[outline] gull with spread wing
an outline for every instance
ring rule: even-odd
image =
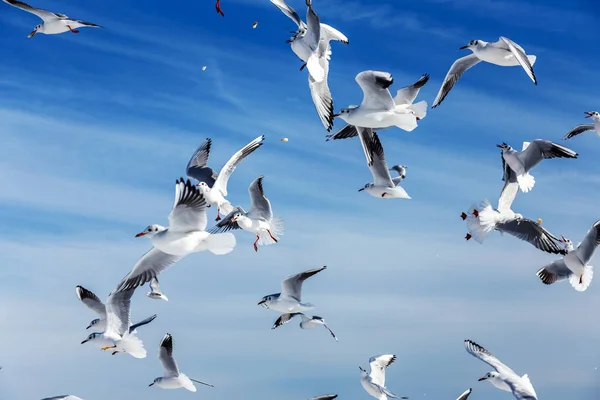
[[[81,302],[90,309],[98,314],[100,318],[92,320],[86,329],[94,328],[97,331],[102,331],[106,330],[106,320],[107,316],[106,311],[106,307],[100,299],[91,291],[79,285],[76,288],[76,295]],[[145,325],[152,321],[156,318],[156,314],[140,322],[133,325],[132,326],[131,330],[135,330],[137,327]]]
[[[550,285],[556,282],[568,279],[574,289],[581,292],[586,290],[591,283],[593,276],[593,267],[588,264],[593,256],[600,242],[600,220],[595,222],[582,242],[580,242],[575,250],[570,239],[562,238],[567,244],[568,253],[561,259],[557,260],[537,271],[536,275],[539,277],[544,284]]]
[[[357,127],[360,139],[366,158],[368,166],[374,179],[374,183],[368,183],[362,188],[357,191],[365,191],[372,196],[378,198],[404,198],[409,199],[411,198],[404,189],[399,185],[402,180],[402,176],[392,178],[386,162],[383,148],[378,136],[372,129],[368,128]]]
[[[471,340],[465,340],[464,342],[467,352],[477,358],[486,363],[495,369],[495,371],[490,372],[478,380],[481,381],[487,380],[497,388],[506,391],[512,392],[513,396],[518,400],[537,400],[537,396],[527,374],[520,376],[507,366],[501,362],[487,350]]]
[[[125,352],[136,358],[146,358],[146,351],[143,346],[143,342],[137,337],[136,327],[141,324],[131,325],[130,316],[130,309],[131,301],[135,288],[121,291],[115,290],[109,294],[106,304],[106,329],[102,332],[95,332],[89,335],[81,344],[89,342],[93,343],[104,351],[113,349],[113,355],[119,352]]]
[[[522,47],[506,37],[501,36],[497,42],[487,42],[480,40],[471,40],[468,45],[460,47],[460,50],[468,49],[472,51],[472,54],[460,58],[453,63],[445,78],[432,106],[434,108],[441,104],[461,76],[469,69],[482,61],[499,66],[521,66],[537,86],[537,80],[534,74],[533,67],[536,60],[536,55],[527,55]]]
[[[332,52],[330,42],[333,40],[348,44],[348,38],[342,33],[328,25],[321,23],[319,18],[312,8],[312,0],[307,0],[307,23],[303,22],[293,8],[286,4],[284,0],[271,0],[280,10],[297,24],[298,28],[293,37],[287,41],[291,46],[292,50],[304,63],[300,70],[307,66],[309,86],[314,104],[320,119],[325,128],[330,131],[333,125],[333,101],[328,84],[329,64]]]
[[[146,293],[146,296],[152,299],[161,299],[168,302],[168,298],[160,291],[159,282],[157,278],[156,277],[151,280],[149,285],[151,290],[150,292]]]
[[[591,118],[593,122],[592,124],[583,124],[579,125],[566,134],[563,138],[565,140],[569,139],[587,131],[595,131],[599,137],[600,135],[600,113],[595,111],[593,112],[585,112],[586,116],[585,118]]]
[[[498,201],[498,208],[494,209],[486,198],[478,207],[472,206],[468,213],[461,213],[461,219],[466,220],[469,232],[466,236],[466,240],[473,238],[480,243],[491,233],[495,230],[502,234],[506,233],[528,242],[540,250],[553,254],[566,254],[567,250],[564,242],[542,227],[540,223],[525,218],[520,214],[512,211],[511,206],[519,191],[519,187],[516,174],[502,156],[504,186]]]
[[[84,400],[79,397],[72,395],[61,395],[59,396],[52,397],[41,399],[44,400]]]
[[[149,238],[154,247],[141,257],[130,272],[126,275],[118,286],[118,290],[124,290],[141,286],[155,278],[162,272],[189,254],[207,250],[216,255],[223,255],[232,251],[236,244],[235,236],[230,233],[211,234],[205,231],[207,223],[206,208],[206,200],[201,192],[187,180],[180,178],[176,183],[175,201],[169,216],[169,227],[154,224],[149,226],[142,232],[137,234],[136,237],[144,236]]]
[[[222,210],[225,215],[230,213],[233,209],[229,201],[224,198],[228,195],[227,186],[229,178],[241,161],[257,149],[263,145],[264,134],[255,139],[233,155],[222,168],[218,174],[206,165],[207,164],[212,142],[208,137],[196,150],[189,161],[186,170],[187,176],[198,181],[197,185],[208,203],[217,206],[217,213],[216,222],[221,219],[220,214]]]
[[[338,117],[352,126],[379,129],[383,129],[395,126],[406,131],[413,131],[417,126],[417,121],[425,116],[427,107],[425,100],[412,105],[414,89],[406,88],[399,90],[396,97],[392,98],[389,88],[393,83],[393,76],[387,72],[369,70],[359,73],[355,79],[363,91],[363,99],[360,106],[352,106],[343,109],[333,117]],[[332,139],[348,137],[353,128],[345,128],[328,139]],[[422,77],[425,83],[428,80]]]
[[[159,359],[164,369],[164,376],[156,378],[149,386],[155,385],[158,387],[165,389],[173,389],[184,388],[192,392],[198,391],[193,383],[194,382],[208,386],[213,387],[213,385],[200,381],[192,379],[179,371],[177,364],[173,356],[173,343],[172,336],[168,332],[161,341],[159,348]]]
[[[258,304],[268,309],[272,309],[281,313],[296,313],[312,309],[316,306],[310,303],[304,303],[301,299],[301,294],[302,286],[304,281],[327,268],[326,265],[320,268],[308,270],[295,275],[286,277],[281,283],[281,292],[265,296],[261,300]]]
[[[413,105],[413,103],[422,87],[429,81],[429,74],[424,74],[418,81],[411,85],[399,89],[396,96],[393,100],[397,108],[412,109],[415,113],[416,121],[423,119],[426,115],[427,107],[427,103],[423,101]],[[358,132],[356,126],[352,125],[346,125],[337,132],[333,134],[327,135],[326,141],[333,140],[350,138],[358,136]],[[354,106],[349,107],[353,108]]]
[[[287,313],[281,315],[276,321],[271,329],[275,329],[287,323],[292,320],[296,316],[301,316],[301,321],[299,325],[301,329],[313,329],[321,325],[328,330],[333,338],[337,341],[339,341],[331,329],[327,326],[325,321],[322,317],[316,316],[308,317],[302,313]]]
[[[563,158],[570,158],[575,159],[578,157],[578,153],[566,147],[547,140],[537,139],[532,141],[523,143],[522,151],[518,152],[505,143],[496,146],[500,148],[502,152],[503,163],[506,163],[511,170],[516,174],[516,178],[519,188],[526,193],[530,191],[535,185],[535,178],[528,173],[532,169],[544,159]]]
[[[73,33],[79,33],[78,27],[90,27],[101,28],[101,26],[93,23],[72,19],[64,14],[50,12],[45,10],[33,7],[26,3],[16,0],[2,0],[6,3],[22,10],[36,15],[44,21],[42,24],[38,24],[28,36],[29,39],[37,33],[50,34],[58,34],[70,31]]]
[[[385,387],[385,376],[386,368],[396,360],[396,355],[388,354],[385,355],[374,356],[369,359],[370,369],[370,373],[367,373],[363,368],[359,366],[361,373],[361,383],[366,392],[371,396],[379,400],[387,400],[388,397],[393,398],[399,398]],[[408,397],[399,397],[402,399],[408,399]]]
[[[257,245],[269,245],[278,242],[279,238],[284,233],[284,224],[282,219],[273,215],[271,204],[264,194],[263,183],[264,176],[261,176],[250,184],[248,191],[250,196],[251,206],[249,212],[245,212],[243,208],[238,206],[213,228],[208,232],[213,233],[226,232],[231,230],[242,229],[252,233],[256,235],[256,239],[253,245],[255,251],[259,251]]]

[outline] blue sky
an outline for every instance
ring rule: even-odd
[[[305,399],[324,393],[338,393],[342,399],[369,399],[360,384],[358,365],[366,366],[369,356],[394,352],[399,360],[388,369],[387,387],[412,399],[453,399],[470,386],[475,399],[500,400],[511,396],[477,380],[490,369],[464,351],[463,340],[469,338],[485,346],[520,374],[528,373],[541,400],[598,399],[598,380],[600,323],[593,313],[600,305],[596,281],[585,293],[576,293],[567,282],[546,288],[534,273],[555,258],[511,237],[490,236],[483,245],[463,240],[466,229],[459,213],[486,197],[495,203],[502,185],[500,156],[495,144],[505,141],[516,147],[536,137],[558,141],[569,129],[585,121],[583,111],[598,110],[600,56],[594,51],[600,29],[593,1],[420,0],[314,0],[320,18],[348,35],[351,44],[334,43],[329,81],[337,110],[362,100],[354,75],[369,68],[393,73],[395,90],[430,72],[431,79],[418,96],[431,104],[451,63],[464,54],[457,49],[473,39],[492,41],[506,35],[538,57],[534,68],[540,85],[534,86],[522,70],[481,64],[466,73],[441,106],[430,112],[413,133],[392,129],[380,133],[389,163],[409,166],[404,186],[413,199],[382,201],[356,191],[372,179],[357,139],[328,143],[310,98],[306,72],[285,42],[295,25],[267,0],[222,0],[225,19],[215,13],[214,2],[93,0],[82,3],[36,0],[33,5],[101,24],[105,29],[82,29],[80,34],[26,37],[38,19],[2,3],[0,44],[4,55],[0,68],[0,247],[3,257],[0,273],[0,399],[29,400],[70,392],[87,400],[106,399],[266,398]],[[229,182],[229,199],[247,208],[247,185],[261,174],[275,213],[286,220],[286,234],[278,244],[252,251],[252,235],[240,232],[236,251],[220,257],[205,253],[191,255],[161,276],[161,285],[170,302],[148,300],[140,288],[131,305],[134,321],[157,312],[159,318],[139,332],[149,354],[145,360],[102,354],[96,347],[80,345],[93,314],[76,300],[75,285],[84,285],[103,299],[151,244],[133,236],[151,223],[166,223],[174,195],[174,186],[195,147],[208,136],[214,141],[209,165],[219,168],[233,152],[262,133],[266,144],[242,163]],[[518,195],[513,208],[578,243],[598,217],[600,140],[590,132],[568,142],[580,159],[544,161],[533,172],[537,183],[532,193]],[[262,296],[277,291],[282,277],[323,264],[329,268],[307,282],[302,297],[316,305],[315,314],[325,317],[341,341],[335,343],[324,330],[303,331],[294,322],[271,332],[277,314],[256,306]],[[215,388],[199,387],[197,394],[146,387],[163,371],[156,357],[160,339],[165,332],[172,333],[179,367],[188,375],[215,384]],[[303,0],[289,1],[304,16]]]

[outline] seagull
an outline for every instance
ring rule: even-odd
[[[106,328],[106,307],[98,297],[92,292],[79,285],[76,288],[76,294],[80,301],[90,309],[98,314],[101,317],[91,321],[87,329],[93,328],[98,331],[104,331]],[[156,314],[138,323],[133,325],[131,330],[147,324],[156,318]]]
[[[300,315],[302,320],[299,325],[301,329],[313,329],[320,325],[324,326],[330,333],[333,338],[337,341],[339,341],[335,335],[332,331],[326,324],[325,320],[323,318],[316,316],[308,317],[302,313],[287,313],[281,315],[276,321],[271,329],[274,329],[287,323],[296,316]]]
[[[67,15],[63,14],[50,12],[45,10],[33,7],[26,3],[16,0],[2,0],[6,3],[22,10],[36,15],[41,18],[44,22],[34,27],[34,30],[28,35],[28,39],[32,37],[37,33],[52,34],[58,34],[70,31],[75,34],[80,32],[76,28],[85,27],[90,27],[101,28],[101,26],[93,23],[70,19]]]
[[[544,159],[561,158],[578,158],[578,153],[561,145],[546,140],[536,139],[530,142],[524,142],[522,151],[518,152],[506,143],[498,145],[502,152],[503,163],[506,163],[511,170],[516,174],[516,180],[521,191],[527,193],[535,186],[535,178],[528,172]]]
[[[571,241],[562,237],[567,244],[569,252],[561,259],[555,261],[536,272],[536,275],[541,279],[544,284],[550,285],[556,282],[568,279],[575,290],[580,291],[585,291],[589,286],[593,277],[593,267],[587,264],[593,256],[596,249],[600,243],[600,220],[595,222],[582,242],[578,246],[575,250]]]
[[[322,271],[328,267],[324,266],[320,268],[308,270],[295,275],[289,276],[284,279],[281,284],[281,293],[278,293],[264,296],[258,304],[266,308],[283,313],[296,313],[312,309],[316,306],[310,303],[303,303],[301,300],[301,295],[302,285],[305,280]]]
[[[416,121],[423,119],[426,115],[427,107],[427,103],[423,101],[413,105],[413,103],[422,87],[429,81],[429,74],[425,74],[420,77],[418,81],[411,85],[402,88],[398,90],[394,102],[398,108],[413,109],[415,112]],[[326,141],[349,138],[358,136],[358,131],[354,125],[346,125],[337,132],[333,134],[327,135]],[[355,107],[354,105],[349,108]]]
[[[389,354],[371,357],[369,360],[370,366],[370,373],[367,373],[363,368],[359,366],[361,373],[361,384],[368,394],[379,400],[387,400],[388,396],[392,398],[399,398],[397,396],[388,390],[385,386],[385,369],[396,360],[396,356]],[[408,399],[408,397],[399,397],[402,399]]]
[[[565,140],[569,139],[582,133],[588,131],[595,131],[599,137],[600,135],[600,113],[595,111],[593,112],[583,112],[586,114],[586,118],[591,118],[594,124],[583,124],[579,125],[573,129],[562,138]]]
[[[536,55],[526,55],[525,50],[520,46],[508,38],[501,36],[497,42],[490,43],[480,40],[471,40],[468,45],[460,47],[460,50],[469,49],[474,53],[460,58],[453,63],[445,78],[432,106],[434,108],[440,105],[461,76],[469,69],[482,61],[501,66],[516,66],[520,65],[537,86],[537,80],[534,74],[533,67],[536,60]]]
[[[469,232],[466,237],[467,241],[473,237],[480,243],[494,230],[498,231],[502,234],[506,233],[528,242],[540,250],[553,254],[567,254],[565,243],[541,226],[540,222],[533,221],[525,218],[520,214],[512,211],[511,206],[519,190],[517,176],[502,156],[504,186],[498,201],[498,206],[495,210],[486,198],[478,207],[472,206],[468,213],[462,213],[461,218],[466,221]]]
[[[208,232],[212,233],[225,232],[231,230],[242,229],[250,232],[256,235],[256,239],[253,245],[255,251],[258,251],[257,244],[264,245],[269,245],[278,242],[278,238],[283,235],[284,229],[284,224],[282,219],[278,217],[274,217],[270,202],[264,195],[263,182],[264,176],[261,176],[251,183],[248,190],[251,202],[250,212],[245,212],[243,208],[238,206],[213,228]]]
[[[173,389],[184,388],[192,392],[198,391],[193,383],[194,382],[208,386],[213,387],[213,385],[200,381],[192,379],[180,372],[173,356],[173,342],[171,334],[167,333],[162,339],[159,348],[159,359],[164,369],[164,376],[156,378],[149,386],[155,385],[158,387],[165,389]]]
[[[216,11],[216,12],[220,14],[220,15],[224,17],[225,15],[220,6],[220,0],[216,0],[216,5],[215,3]]]
[[[363,91],[363,100],[360,106],[351,106],[342,110],[333,116],[340,118],[350,125],[378,129],[389,128],[395,126],[409,132],[417,128],[417,121],[425,116],[428,103],[424,101],[414,104],[408,104],[412,95],[413,89],[407,90],[401,89],[393,99],[388,88],[393,84],[393,76],[387,72],[369,70],[359,73],[355,79]],[[341,139],[349,134],[343,130],[335,135],[339,134]]]
[[[115,290],[109,294],[106,306],[106,329],[102,332],[96,332],[89,335],[87,339],[83,340],[81,344],[89,342],[93,343],[105,351],[114,348],[113,355],[119,352],[125,352],[136,358],[146,358],[146,351],[143,346],[143,342],[138,338],[136,328],[153,320],[156,315],[135,325],[131,325],[130,318],[130,309],[131,301],[135,288],[123,290],[124,291]]]
[[[218,207],[216,221],[221,219],[220,214],[222,210],[225,214],[229,214],[233,209],[229,201],[224,198],[228,195],[227,188],[228,179],[242,160],[257,149],[263,145],[264,135],[258,137],[244,147],[233,155],[222,168],[218,174],[213,170],[206,166],[210,151],[212,141],[209,137],[198,147],[192,156],[186,168],[186,172],[187,176],[200,182],[197,185],[200,189],[209,205],[213,204]]]
[[[506,391],[512,392],[513,396],[518,400],[537,400],[537,396],[527,374],[519,376],[512,370],[501,362],[487,350],[471,340],[465,340],[464,342],[467,352],[493,367],[495,371],[487,373],[484,377],[480,378],[479,381],[487,380],[497,388]]]
[[[292,50],[304,63],[300,69],[307,67],[309,86],[312,98],[321,122],[328,131],[332,130],[334,109],[332,98],[328,84],[329,62],[332,54],[330,42],[333,40],[348,44],[349,40],[346,36],[329,25],[320,23],[320,20],[312,8],[312,0],[307,0],[307,23],[303,22],[293,8],[286,4],[284,0],[271,0],[272,3],[297,24],[298,28],[293,37],[287,41],[291,46]]]
[[[411,198],[404,189],[398,184],[402,181],[401,177],[392,178],[386,163],[383,148],[378,136],[372,129],[368,128],[357,127],[362,146],[365,154],[368,166],[374,179],[374,183],[368,183],[362,188],[357,191],[365,191],[374,197],[381,198],[404,198],[409,199]]]
[[[469,388],[469,389],[462,393],[457,399],[458,400],[467,400],[470,395],[472,391],[472,388]]]
[[[311,399],[308,400],[332,400],[338,397],[338,395],[336,394],[326,394],[328,395],[323,395],[311,398]]]
[[[59,395],[61,396],[50,397],[42,399],[43,400],[84,400],[79,397],[72,395]]]
[[[149,285],[150,285],[151,291],[146,294],[147,297],[154,299],[161,299],[165,301],[168,301],[168,299],[160,290],[159,286],[159,282],[157,278],[152,278]]]
[[[211,234],[205,231],[207,222],[206,211],[206,201],[199,189],[191,184],[189,180],[185,182],[181,177],[176,183],[175,203],[169,215],[169,227],[153,224],[149,226],[142,232],[137,234],[136,237],[147,236],[154,247],[141,257],[130,272],[126,275],[118,286],[116,290],[124,290],[137,287],[149,282],[163,271],[171,266],[189,254],[207,250],[216,255],[223,255],[232,251],[236,244],[235,236],[230,233]]]

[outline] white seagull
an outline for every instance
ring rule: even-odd
[[[96,332],[89,335],[81,344],[89,342],[93,343],[104,351],[113,349],[113,355],[119,352],[125,352],[136,358],[145,358],[147,353],[143,346],[143,342],[137,337],[136,327],[141,324],[131,325],[130,316],[130,312],[131,298],[136,288],[134,288],[122,291],[113,291],[109,296],[106,305],[106,311],[107,315],[106,329],[102,332]]]
[[[282,236],[284,231],[284,224],[281,218],[273,216],[271,204],[264,194],[263,183],[264,176],[261,176],[251,183],[248,190],[250,198],[251,204],[249,212],[246,212],[242,207],[238,206],[213,228],[208,231],[212,233],[225,232],[232,230],[243,229],[256,235],[256,239],[253,245],[255,251],[258,251],[257,244],[264,245],[270,245],[278,242],[280,236]]]
[[[16,0],[2,0],[6,3],[22,10],[36,15],[41,18],[44,22],[34,27],[34,30],[28,35],[28,39],[32,37],[37,33],[50,34],[58,34],[70,31],[73,33],[79,33],[78,27],[90,27],[101,28],[101,26],[93,23],[70,19],[67,15],[63,14],[50,12],[45,10],[33,7],[26,3]]]
[[[525,193],[530,191],[535,186],[535,178],[528,172],[544,159],[561,158],[578,158],[578,153],[566,147],[547,140],[536,139],[530,142],[524,142],[522,151],[518,152],[506,143],[498,145],[502,152],[503,161],[514,171],[519,188]]]
[[[583,112],[586,114],[586,118],[591,118],[593,122],[592,124],[583,124],[579,125],[573,129],[562,138],[565,140],[569,139],[582,133],[588,131],[595,131],[599,137],[600,135],[600,113],[595,111],[593,112]]]
[[[312,8],[312,0],[307,0],[307,23],[303,22],[293,8],[286,4],[284,0],[271,0],[280,10],[297,24],[298,28],[293,37],[287,41],[291,46],[292,50],[304,63],[300,70],[307,66],[309,85],[312,98],[320,119],[325,128],[330,131],[333,125],[333,102],[328,83],[329,64],[332,52],[330,42],[333,40],[348,44],[349,40],[345,35],[328,25],[320,23],[320,20]]]
[[[365,191],[374,197],[381,198],[402,198],[409,199],[411,198],[405,190],[399,184],[402,180],[402,176],[392,178],[386,162],[383,148],[378,136],[372,129],[357,127],[362,146],[365,154],[368,166],[374,179],[374,183],[368,183],[362,188],[357,191]]]
[[[423,74],[417,82],[409,86],[404,87],[398,90],[394,102],[398,108],[406,108],[413,107],[413,103],[422,87],[429,81],[429,74]],[[358,136],[358,131],[354,125],[346,125],[334,134],[327,135],[326,141],[349,138]],[[416,121],[423,119],[426,115],[427,107],[427,103],[423,101],[414,105]]]
[[[540,250],[553,254],[566,254],[567,252],[564,240],[562,241],[542,227],[540,223],[525,218],[520,214],[512,211],[511,206],[519,190],[516,174],[505,161],[502,156],[503,168],[503,177],[504,185],[498,201],[498,206],[495,210],[486,198],[478,208],[473,205],[468,213],[462,213],[461,218],[466,221],[469,232],[466,236],[466,240],[473,238],[480,243],[491,233],[495,230],[502,234],[506,233],[528,242]]]
[[[425,116],[428,104],[424,101],[412,105],[414,88],[410,87],[399,90],[397,96],[393,99],[388,88],[393,84],[393,76],[387,72],[369,70],[359,73],[355,79],[363,91],[363,99],[360,107],[352,106],[343,109],[333,116],[340,118],[350,125],[368,128],[380,129],[389,128],[395,126],[409,132],[417,128],[417,121]],[[348,134],[344,129],[331,137],[339,134],[341,139]],[[426,82],[428,78],[421,77],[422,81]]]
[[[308,317],[302,313],[287,313],[281,315],[276,321],[271,329],[274,329],[287,323],[296,316],[300,315],[302,320],[299,325],[301,329],[313,329],[320,325],[321,325],[328,330],[333,338],[337,341],[339,341],[331,329],[326,325],[326,321],[321,317],[317,316]]]
[[[137,234],[136,237],[147,236],[154,247],[140,258],[129,274],[125,276],[119,285],[117,290],[135,288],[149,282],[165,270],[189,254],[207,250],[216,255],[223,255],[232,251],[236,244],[235,236],[230,233],[211,234],[205,231],[207,223],[206,208],[206,201],[202,193],[187,180],[185,184],[182,177],[176,183],[176,191],[174,205],[169,215],[169,227],[153,224],[149,226],[142,232]]]
[[[460,58],[453,63],[445,78],[432,106],[433,109],[438,106],[443,101],[460,77],[469,69],[481,61],[483,61],[500,66],[521,66],[537,86],[537,80],[534,74],[533,67],[536,60],[536,55],[527,55],[522,47],[506,37],[501,36],[497,42],[487,42],[480,40],[472,40],[468,45],[460,47],[460,50],[469,49],[474,53]]]
[[[164,376],[156,378],[149,386],[155,385],[158,387],[165,389],[173,389],[184,388],[192,392],[198,391],[193,383],[194,382],[208,386],[213,387],[213,385],[200,381],[189,378],[188,376],[180,372],[173,356],[173,345],[172,336],[168,332],[161,341],[159,348],[159,359],[164,369]]]
[[[595,222],[582,242],[581,242],[575,250],[571,241],[563,237],[567,244],[569,252],[561,259],[557,260],[537,271],[536,275],[541,279],[543,283],[550,285],[556,282],[568,279],[575,290],[580,291],[585,291],[589,286],[593,277],[593,267],[587,264],[593,256],[596,249],[600,243],[600,220]]]
[[[386,400],[388,397],[393,398],[399,398],[385,387],[385,374],[386,368],[396,360],[396,356],[391,354],[386,354],[372,357],[369,359],[370,367],[370,373],[367,373],[363,368],[359,366],[361,373],[361,383],[366,392],[371,396],[379,400]],[[402,399],[408,399],[408,397],[399,397]]]
[[[220,214],[222,210],[225,215],[230,213],[233,209],[229,201],[224,198],[228,195],[227,187],[228,179],[242,160],[261,146],[263,146],[264,134],[255,139],[233,155],[222,168],[218,174],[213,170],[206,166],[210,151],[212,141],[209,137],[198,147],[192,156],[186,168],[186,172],[187,176],[198,181],[198,186],[203,194],[207,202],[218,207],[216,221],[221,219]]]
[[[157,278],[152,278],[149,285],[151,290],[151,292],[146,293],[146,296],[152,299],[161,299],[168,302],[168,298],[160,291],[159,282]]]
[[[328,267],[324,266],[320,268],[308,270],[295,275],[286,277],[281,283],[281,293],[278,293],[264,296],[258,304],[269,309],[283,313],[296,313],[312,309],[316,306],[310,303],[303,303],[301,300],[301,295],[302,285],[305,280],[322,271]]]
[[[487,380],[497,388],[506,391],[512,392],[513,396],[518,400],[537,400],[537,396],[527,374],[521,376],[517,375],[514,371],[501,362],[487,350],[471,340],[465,340],[464,342],[467,352],[493,367],[495,371],[487,373],[484,377],[480,378],[479,381]]]
[[[86,329],[94,328],[97,331],[104,331],[106,328],[106,307],[100,299],[91,291],[79,285],[76,288],[76,294],[79,300],[90,309],[98,314],[100,318],[92,320]],[[152,321],[157,317],[153,315],[131,326],[131,331],[135,330],[137,327],[145,325]]]
[[[61,395],[59,396],[50,397],[42,399],[43,400],[85,400],[81,398],[73,395]]]

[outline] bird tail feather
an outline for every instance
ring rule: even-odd
[[[582,292],[588,288],[591,283],[593,276],[593,267],[589,265],[585,265],[583,275],[579,276],[574,274],[570,274],[569,281],[575,290]]]
[[[535,180],[533,176],[528,173],[523,173],[525,174],[517,175],[517,181],[522,192],[526,193],[530,191],[534,186],[535,184]]]
[[[273,217],[270,223],[270,232],[278,241],[284,233],[284,220],[280,217]],[[260,233],[260,238],[258,242],[259,245],[268,245],[276,243],[270,236],[268,232]]]
[[[471,214],[468,215],[467,220],[467,227],[474,239],[480,243],[483,243],[484,239],[495,229],[497,221],[497,214],[487,199],[484,199],[481,203],[478,209],[478,216]]]
[[[216,255],[222,255],[230,253],[234,249],[236,245],[236,239],[234,235],[229,232],[221,233],[211,234],[202,242],[197,250],[207,250]]]
[[[147,353],[144,347],[141,339],[139,339],[135,333],[126,333],[122,339],[119,343],[119,347],[125,352],[136,358],[146,358]]]
[[[406,108],[413,110],[417,118],[422,119],[426,116],[427,112],[427,109],[428,105],[426,101],[421,101],[419,102],[411,105]]]

